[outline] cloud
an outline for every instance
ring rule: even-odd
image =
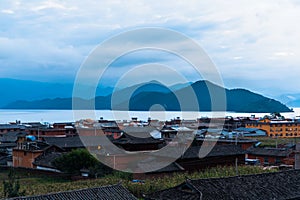
[[[284,92],[300,92],[298,88],[299,83],[296,74],[300,74],[300,42],[300,28],[297,24],[300,18],[300,5],[298,1],[292,0],[284,0],[278,1],[264,0],[257,2],[243,0],[223,1],[219,0],[205,1],[192,0],[188,1],[149,1],[133,0],[124,2],[119,0],[113,1],[106,0],[102,1],[73,1],[69,0],[65,1],[53,0],[29,1],[21,0],[17,1],[5,0],[0,4],[0,53],[1,77],[9,77],[53,81],[61,81],[63,76],[67,80],[73,80],[80,65],[92,50],[101,42],[113,35],[139,27],[164,27],[178,31],[190,37],[201,45],[219,69],[227,85],[269,92],[259,88],[259,84],[272,89],[269,93]],[[142,54],[139,57],[124,61],[126,66],[140,64],[143,60],[148,63],[148,59],[141,59],[146,55]],[[155,61],[168,65],[176,64],[169,56],[155,58]],[[184,65],[181,70],[185,70],[189,71],[188,65]]]

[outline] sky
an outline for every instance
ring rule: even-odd
[[[200,1],[196,0],[176,1],[166,0],[154,1],[132,0],[124,1],[114,0],[88,1],[66,0],[28,0],[24,1],[2,0],[0,6],[0,77],[49,82],[73,82],[81,65],[93,50],[102,42],[115,35],[138,28],[151,27],[157,27],[171,29],[183,34],[198,43],[214,63],[222,78],[225,86],[229,88],[245,88],[269,96],[275,96],[286,93],[300,93],[300,28],[298,24],[300,20],[300,2],[296,0],[266,0],[256,1],[236,0],[226,1],[220,0]],[[118,80],[122,74],[129,70],[134,66],[150,63],[156,63],[176,68],[190,81],[196,81],[198,78],[186,63],[177,58],[164,52],[146,51],[133,53],[123,58],[118,59],[106,74],[106,80]],[[155,79],[158,70],[137,70],[131,76],[132,81],[136,76],[140,80]],[[168,75],[168,70],[163,70],[159,73]],[[170,77],[170,85],[177,82]],[[110,81],[103,81],[109,85]]]

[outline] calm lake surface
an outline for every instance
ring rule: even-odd
[[[144,112],[132,111],[129,112],[125,111],[114,111],[106,110],[88,111],[90,112],[84,111],[82,112],[84,113],[74,114],[72,110],[0,110],[0,123],[4,123],[13,122],[17,120],[21,120],[23,122],[31,122],[36,121],[53,123],[54,122],[64,122],[75,121],[84,118],[99,119],[101,116],[105,119],[128,120],[132,117],[137,117],[141,120],[147,120],[150,116],[152,119],[167,120],[177,117],[180,117],[184,119],[194,119],[202,117],[214,117],[231,116],[235,117],[240,116],[249,116],[254,115],[260,117],[270,113],[242,113],[228,112],[224,113],[220,112],[168,112],[164,112],[142,111]],[[293,118],[300,115],[300,108],[294,108],[294,112],[290,113],[281,113],[286,117]]]

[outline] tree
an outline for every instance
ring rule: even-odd
[[[273,118],[280,119],[284,119],[284,115],[283,117],[279,112],[272,112],[274,113],[270,113],[272,117]]]
[[[98,160],[93,156],[85,149],[75,149],[77,150],[73,150],[69,153],[65,154],[58,158],[53,161],[53,165],[58,169],[63,172],[73,174],[79,174],[81,169],[89,169],[90,167],[94,167],[98,162]]]
[[[92,177],[98,178],[100,177],[104,177],[106,175],[111,174],[113,173],[113,169],[107,166],[100,162],[99,161],[96,165],[89,168],[91,178]]]
[[[22,196],[26,195],[25,194],[25,190],[24,190],[20,192],[20,186],[19,182],[16,178],[16,175],[14,170],[12,169],[10,169],[8,175],[8,179],[6,182],[4,179],[3,183],[3,187],[4,197],[7,198]]]

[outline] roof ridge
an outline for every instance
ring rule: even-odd
[[[208,178],[192,179],[188,179],[192,181],[207,180],[211,180],[211,179],[215,180],[219,179],[234,178],[238,177],[239,178],[245,177],[258,176],[266,175],[277,174],[283,174],[289,172],[299,171],[300,173],[300,169],[291,169],[293,170],[289,170],[274,172],[265,172],[253,174],[247,174],[235,176],[221,177],[214,177]]]
[[[77,192],[83,191],[96,189],[103,188],[107,188],[117,186],[122,186],[125,190],[129,192],[122,184],[118,183],[116,184],[101,186],[99,186],[84,188],[77,189],[64,191],[54,192],[49,193],[45,194],[35,195],[31,195],[20,197],[11,198],[11,200],[20,199],[31,197],[31,198],[38,197],[48,196],[58,194],[68,193]],[[129,193],[132,195],[134,194]]]

